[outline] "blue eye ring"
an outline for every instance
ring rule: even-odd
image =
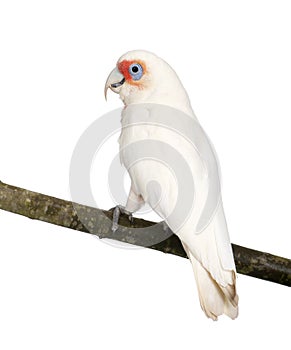
[[[134,63],[129,66],[129,72],[133,80],[136,81],[140,80],[143,75],[143,70],[142,66],[138,63]]]

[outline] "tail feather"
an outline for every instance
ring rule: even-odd
[[[228,284],[225,286],[220,285],[212,276],[202,265],[191,253],[188,248],[184,243],[183,245],[185,250],[192,264],[197,285],[200,303],[202,310],[205,312],[206,316],[216,321],[219,315],[225,314],[231,318],[231,319],[235,319],[238,315],[238,297],[236,293],[235,278],[235,271],[224,271],[232,275],[232,284]]]

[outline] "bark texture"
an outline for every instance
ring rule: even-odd
[[[111,230],[112,211],[106,211],[60,199],[27,190],[0,182],[0,209],[25,216],[31,219],[39,220],[60,226],[96,235],[100,238],[108,238],[124,242],[157,250],[186,258],[186,254],[177,236],[168,233],[163,229],[163,225],[141,219],[135,218],[132,225],[125,216],[121,216],[119,223],[119,228],[114,234]],[[291,260],[281,257],[236,245],[232,244],[237,272],[246,275],[277,283],[291,287]]]

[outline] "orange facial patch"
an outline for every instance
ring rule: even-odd
[[[131,75],[129,69],[132,64],[137,63],[142,66],[143,72],[143,76],[146,72],[146,66],[144,62],[139,60],[124,60],[120,62],[117,67],[121,74],[123,74],[124,78],[125,78],[126,82],[132,85],[140,86],[142,85],[140,81],[137,81],[133,80]]]

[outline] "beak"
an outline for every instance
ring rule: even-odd
[[[105,98],[107,101],[107,91],[109,87],[113,92],[118,93],[120,92],[122,84],[123,85],[125,81],[125,80],[124,76],[121,74],[117,68],[114,68],[108,77],[105,85],[104,92]]]

